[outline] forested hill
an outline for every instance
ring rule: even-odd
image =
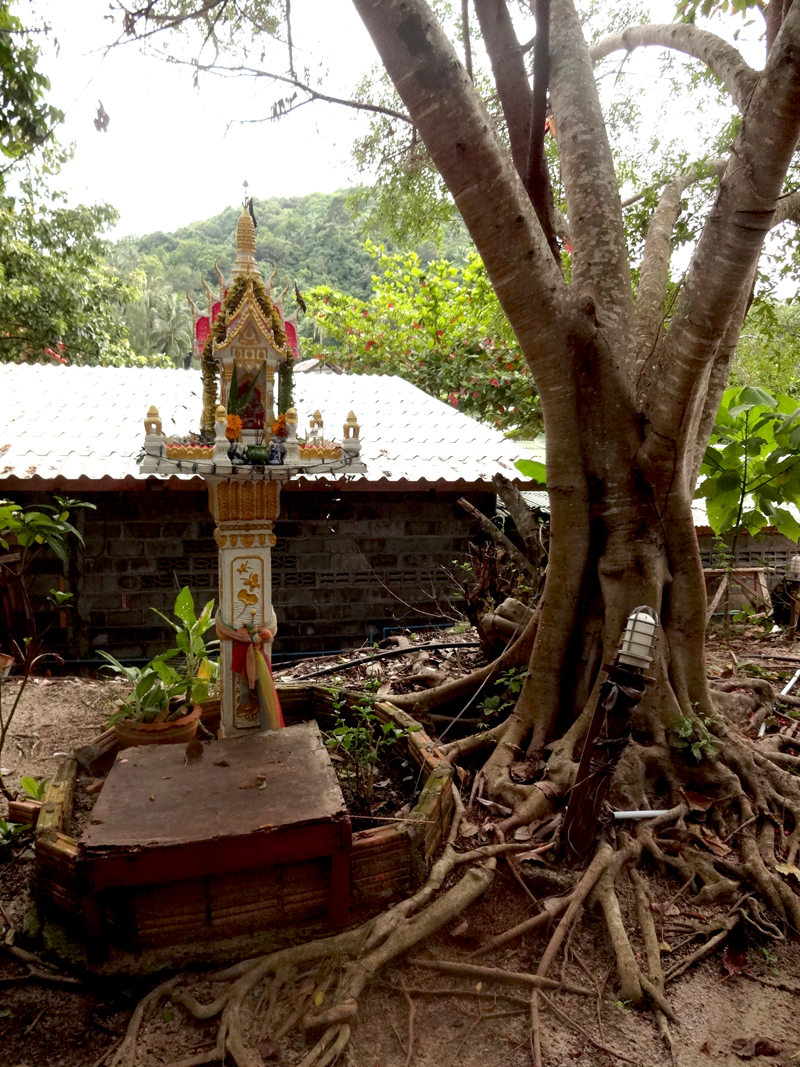
[[[367,296],[374,263],[363,247],[364,239],[360,222],[354,220],[346,209],[346,191],[329,194],[317,193],[303,197],[254,199],[254,210],[257,222],[256,251],[260,268],[267,277],[276,264],[279,270],[278,281],[283,283],[297,281],[300,287],[324,284],[360,296]],[[171,233],[158,232],[120,242],[139,255],[149,277],[157,264],[146,261],[155,256],[163,269],[164,280],[176,291],[192,290],[199,298],[202,294],[200,279],[204,274],[211,285],[217,285],[213,266],[216,259],[224,275],[229,272],[235,253],[235,234],[239,208],[229,207],[213,218],[193,223]]]
[[[208,304],[201,285],[204,277],[215,293],[218,285],[214,262],[227,277],[235,256],[236,223],[242,208],[230,206],[211,219],[190,224],[171,233],[159,232],[123,239],[111,248],[112,265],[125,274],[137,270],[144,273],[141,299],[121,309],[120,316],[127,327],[132,348],[142,357],[164,352],[179,365],[191,347],[192,325],[185,294],[188,289],[202,311]],[[297,283],[301,290],[322,284],[364,300],[369,297],[376,260],[366,251],[363,218],[354,219],[347,209],[348,190],[331,193],[315,193],[303,197],[254,199],[254,211],[257,222],[256,256],[265,279],[278,266],[277,288]],[[462,226],[445,239],[443,254],[460,262],[465,256],[470,242]],[[437,256],[437,248],[432,243],[417,250],[425,262]],[[287,311],[293,310],[293,299],[286,302]]]

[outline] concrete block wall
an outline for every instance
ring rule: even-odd
[[[384,628],[422,625],[441,614],[438,604],[458,597],[459,591],[447,574],[477,531],[457,501],[463,494],[488,515],[493,513],[494,495],[479,491],[411,490],[407,492],[289,488],[281,493],[281,514],[275,526],[277,543],[273,551],[273,598],[279,622],[275,653],[319,652],[383,638]],[[100,647],[120,657],[149,657],[166,648],[171,633],[151,607],[169,614],[178,588],[188,584],[198,607],[218,595],[217,553],[205,490],[168,490],[161,487],[127,492],[75,493],[98,507],[80,516],[85,545],[71,556],[67,576],[76,601],[67,652],[74,658],[93,658]]]

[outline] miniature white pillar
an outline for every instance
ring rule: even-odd
[[[273,527],[279,508],[280,482],[207,476],[210,508],[216,523],[215,536],[219,550],[219,606],[223,621],[236,630],[247,624],[268,628],[274,637],[278,625],[271,599],[271,548],[275,543]],[[223,639],[220,645],[221,716],[223,734],[228,737],[260,726],[258,699],[231,671],[232,641]],[[262,647],[270,658],[272,641]]]
[[[218,405],[215,414],[215,441],[213,455],[213,461],[217,469],[221,474],[233,470],[228,454],[230,445],[226,437],[227,423],[227,413],[224,405]]]
[[[343,426],[342,449],[349,456],[357,457],[360,453],[361,447],[360,436],[360,426],[353,411],[351,409]]]
[[[162,422],[157,408],[152,404],[144,421],[145,439],[144,447],[145,455],[140,465],[140,469],[143,473],[154,472],[158,469],[160,458],[163,454],[164,438],[162,432]]]

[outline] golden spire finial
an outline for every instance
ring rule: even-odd
[[[240,215],[237,226],[237,239],[236,241],[238,253],[248,253],[255,257],[256,244],[255,246],[255,231],[252,218],[246,208]]]
[[[253,218],[245,206],[238,220],[236,237],[237,253],[231,272],[232,278],[243,276],[252,276],[261,277],[255,257],[256,246],[255,239],[255,228]]]

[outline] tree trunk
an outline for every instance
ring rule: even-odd
[[[353,0],[472,236],[538,386],[547,440],[547,481],[551,511],[551,546],[538,628],[526,680],[506,729],[484,769],[490,790],[513,801],[531,799],[531,789],[513,782],[508,767],[525,752],[538,756],[547,744],[562,788],[574,777],[574,759],[603,676],[601,668],[613,658],[628,614],[640,604],[655,608],[662,622],[652,674],[656,677],[637,713],[656,744],[678,717],[714,713],[704,666],[705,590],[691,507],[694,466],[731,346],[741,320],[742,299],[772,220],[800,129],[800,9],[789,8],[762,73],[753,73],[731,48],[691,27],[636,34],[613,47],[668,43],[701,56],[714,70],[721,64],[745,116],[665,338],[654,344],[663,318],[655,288],[664,288],[669,229],[677,214],[683,178],[669,192],[648,250],[650,282],[637,322],[618,185],[589,53],[572,0],[551,0],[550,93],[573,249],[569,286],[561,276],[525,188],[472,83],[425,0]],[[643,335],[655,349],[642,366]]]

